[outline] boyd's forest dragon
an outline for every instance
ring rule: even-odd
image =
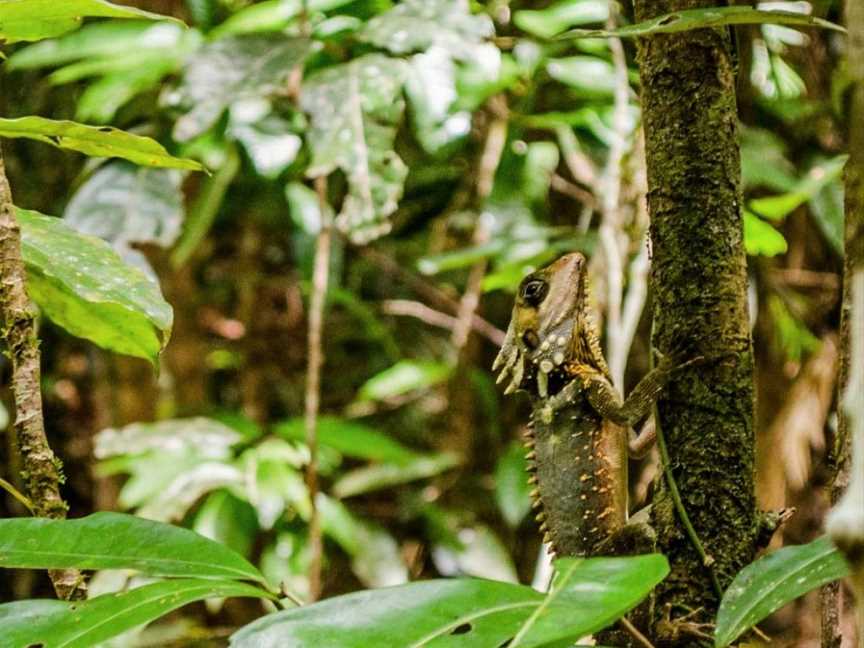
[[[645,541],[636,538],[651,530],[645,525],[628,525],[627,456],[643,453],[654,441],[653,428],[636,437],[630,428],[646,416],[674,370],[692,363],[677,364],[673,356],[666,356],[643,378],[626,399],[622,399],[611,380],[592,315],[585,257],[573,252],[525,278],[519,286],[507,335],[492,370],[500,370],[498,382],[509,381],[505,393],[524,390],[531,396],[532,414],[527,437],[530,480],[544,538],[557,555],[584,556],[645,551]]]

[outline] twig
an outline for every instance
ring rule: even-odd
[[[451,330],[455,327],[457,319],[452,316],[433,309],[420,302],[408,300],[386,300],[381,303],[382,309],[385,313],[390,315],[414,317],[432,326]],[[489,323],[488,327],[478,326],[476,319],[472,323],[472,329],[489,340],[493,345],[500,346],[504,343],[505,332]]]
[[[622,305],[624,286],[624,258],[626,254],[619,242],[621,227],[620,201],[621,197],[621,169],[626,147],[627,115],[630,89],[626,59],[622,43],[619,38],[609,38],[609,44],[613,61],[615,82],[612,135],[607,162],[603,176],[602,219],[599,231],[599,237],[607,268],[607,358],[613,382],[619,389],[623,389],[624,372],[629,351],[623,340]],[[615,12],[610,10],[607,29],[615,29],[617,21]]]
[[[328,279],[331,242],[331,224],[329,220],[326,176],[318,176],[314,183],[319,202],[320,220],[320,229],[317,235],[309,316],[307,378],[305,400],[305,421],[306,441],[310,454],[306,472],[306,479],[311,505],[309,524],[310,565],[309,574],[310,599],[314,601],[320,597],[322,586],[321,576],[323,556],[323,542],[319,509],[317,505],[318,485],[318,459],[317,422],[320,405],[320,383],[323,360],[322,349],[322,332]]]
[[[477,175],[475,197],[479,211],[478,218],[473,237],[473,245],[480,246],[487,242],[491,233],[491,217],[483,211],[484,204],[492,191],[495,175],[506,143],[508,127],[506,103],[503,96],[499,95],[489,101],[491,118],[482,153],[479,162]],[[484,258],[471,268],[465,291],[460,302],[451,338],[457,356],[461,355],[461,351],[466,345],[471,328],[472,320],[478,307],[482,290],[482,281],[487,269],[487,262]]]
[[[626,617],[622,617],[619,621],[625,629],[637,643],[645,648],[655,648],[651,641],[632,624]]]
[[[17,448],[23,463],[24,490],[37,516],[61,519],[66,516],[67,506],[60,493],[61,477],[59,463],[49,445],[45,431],[42,407],[40,357],[35,321],[35,309],[25,290],[25,270],[21,252],[21,237],[1,149],[0,152],[0,311],[5,319],[2,333],[12,364],[12,387],[16,412],[15,425]],[[68,569],[48,571],[57,595],[63,599],[82,599],[87,592],[79,570]]]
[[[575,184],[570,182],[558,174],[552,174],[550,186],[554,190],[573,199],[584,206],[593,209],[597,209],[597,202],[595,196],[589,191]]]
[[[23,494],[10,483],[0,477],[0,487],[8,493],[26,508],[31,514],[35,514],[35,510],[32,502]]]

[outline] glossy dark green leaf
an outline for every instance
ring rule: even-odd
[[[179,579],[145,585],[120,594],[106,594],[86,601],[73,603],[36,600],[12,603],[3,624],[3,646],[41,646],[45,648],[89,648],[133,628],[150,622],[186,604],[207,598],[236,596],[240,597],[273,598],[262,589],[244,583],[214,580]],[[8,605],[0,605],[0,620],[4,615],[3,610]]]
[[[371,646],[488,648],[492,646],[535,647],[569,639],[574,640],[605,627],[637,604],[668,572],[667,560],[659,554],[626,558],[557,560],[558,573],[551,592],[545,595],[525,586],[492,581],[455,579],[424,581],[403,586],[360,592],[330,599],[313,605],[269,615],[243,628],[230,639],[233,648],[273,648],[289,645],[300,648],[325,645],[334,648],[364,648]]]
[[[154,363],[170,335],[173,319],[172,309],[164,300],[157,285],[139,270],[128,265],[102,240],[76,232],[59,219],[20,209],[18,213],[22,234],[22,253],[28,273],[27,290],[48,318],[74,335],[88,339],[109,350],[147,359]]]
[[[758,10],[748,6],[719,6],[709,8],[685,10],[663,15],[637,24],[623,27],[613,31],[605,30],[591,30],[577,29],[566,32],[557,38],[563,39],[609,37],[630,38],[656,34],[680,32],[695,29],[719,27],[727,25],[760,24],[775,24],[793,27],[816,27],[845,32],[843,27],[817,17],[795,12]]]
[[[83,518],[68,520],[55,520],[31,518],[0,519],[0,567],[47,569],[74,567],[82,569],[134,569],[149,575],[204,578],[222,578],[263,581],[260,572],[243,558],[226,547],[186,529],[118,513],[97,513]]]
[[[413,451],[373,428],[355,421],[329,416],[323,416],[318,419],[317,434],[319,444],[328,446],[347,456],[363,459],[396,463],[403,463],[417,457],[418,453]],[[278,423],[274,428],[275,433],[285,438],[296,441],[305,441],[305,423],[303,419],[298,418]]]
[[[78,28],[85,17],[97,17],[134,19],[175,20],[169,17],[126,6],[113,4],[104,0],[65,0],[61,3],[54,0],[8,0],[0,3],[0,39],[9,43],[21,41],[34,41],[58,36]]]
[[[834,546],[826,535],[808,544],[782,548],[745,567],[735,578],[724,594],[718,614],[715,635],[715,647],[722,648],[728,646],[745,631],[787,603],[824,584],[845,577],[849,572],[849,568],[842,555]]]
[[[77,151],[93,157],[122,158],[143,166],[198,170],[202,170],[203,166],[193,160],[178,158],[170,155],[161,144],[152,139],[109,127],[94,127],[70,121],[57,121],[35,116],[13,119],[0,119],[0,137],[34,139],[61,148]]]

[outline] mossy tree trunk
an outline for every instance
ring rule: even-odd
[[[641,39],[639,53],[651,216],[652,277],[655,311],[655,347],[666,352],[686,346],[688,355],[705,357],[706,363],[678,372],[658,405],[660,423],[668,445],[671,466],[686,510],[722,588],[753,558],[757,533],[757,514],[754,492],[754,405],[753,356],[748,315],[746,261],[741,210],[740,171],[734,73],[730,40],[726,31],[707,29]],[[670,614],[673,621],[690,610],[703,609],[699,616],[689,620],[711,621],[719,600],[709,571],[686,533],[665,481],[655,494],[653,513],[660,550],[668,556],[673,572],[658,589],[655,632],[662,645],[698,645],[698,641],[686,632],[686,626],[663,623],[663,617]],[[715,0],[635,0],[637,22],[670,12],[716,5]]]

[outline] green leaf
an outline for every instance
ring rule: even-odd
[[[145,256],[133,248],[134,244],[152,244],[165,248],[169,247],[178,239],[184,216],[183,197],[181,189],[182,174],[175,170],[140,167],[119,161],[104,165],[97,169],[76,192],[68,204],[64,213],[64,221],[79,232],[96,236],[110,243],[126,261],[153,275]]]
[[[667,14],[633,25],[626,26],[613,31],[575,29],[560,35],[559,39],[610,37],[629,38],[659,34],[680,32],[695,29],[720,27],[727,25],[758,24],[776,24],[797,27],[818,27],[843,32],[847,31],[842,27],[823,19],[804,14],[786,11],[767,11],[745,6],[722,6],[709,8],[684,10]]]
[[[382,461],[394,463],[405,463],[417,457],[419,454],[395,441],[390,437],[366,425],[353,421],[330,416],[324,416],[318,418],[317,433],[318,444],[330,447],[347,456],[374,461]],[[305,421],[301,417],[276,424],[274,433],[291,440],[305,442]]]
[[[121,455],[139,455],[154,451],[159,451],[177,454],[194,454],[203,458],[222,459],[230,457],[230,448],[244,439],[238,431],[214,419],[203,417],[192,418],[164,420],[153,423],[135,423],[119,428],[107,428],[98,434],[95,439],[94,455],[100,459]]]
[[[133,21],[125,20],[95,23],[86,25],[77,31],[66,35],[61,38],[37,43],[19,49],[9,57],[7,64],[8,70],[29,69],[60,65],[83,59],[110,60],[118,56],[127,56],[131,51],[138,53],[144,50],[176,47],[184,34],[189,33],[182,25],[173,23],[154,23],[150,21]]]
[[[242,579],[263,582],[263,576],[246,560],[231,550],[189,530],[124,514],[104,512],[73,520],[55,520],[35,518],[0,519],[0,567],[44,569],[58,569],[72,567],[83,569],[134,569],[153,576]]]
[[[404,0],[388,11],[369,20],[364,29],[357,35],[360,39],[397,54],[426,51],[435,46],[443,48],[454,58],[461,60],[470,60],[478,55],[478,46],[494,35],[494,25],[487,15],[471,15],[467,0]]]
[[[495,472],[495,491],[497,504],[509,526],[514,528],[518,526],[531,509],[530,489],[527,479],[527,462],[524,457],[525,453],[523,444],[514,441],[498,461]]]
[[[840,155],[812,166],[804,177],[787,193],[780,195],[756,199],[749,202],[748,207],[751,211],[764,218],[775,220],[781,220],[801,205],[810,200],[827,186],[837,181],[842,175],[843,169],[848,156]]]
[[[204,169],[197,161],[172,157],[161,144],[149,138],[133,134],[107,126],[99,127],[85,125],[70,121],[57,121],[35,116],[29,116],[16,119],[0,119],[0,137],[34,139],[61,148],[77,151],[93,157],[117,157],[145,166],[198,170]]]
[[[810,199],[809,204],[810,212],[826,240],[837,255],[842,258],[844,252],[844,225],[845,221],[844,204],[844,187],[842,181],[838,179],[825,186]]]
[[[514,583],[518,582],[518,577],[508,550],[490,528],[482,524],[458,528],[455,533],[457,542],[440,542],[433,547],[432,555],[436,567],[443,576],[470,576]]]
[[[310,40],[302,38],[290,38],[280,34],[232,37],[208,42],[191,57],[184,68],[182,81],[170,98],[171,104],[189,111],[176,121],[173,132],[175,140],[185,142],[202,134],[212,127],[232,103],[251,99],[260,100],[284,94],[291,75],[305,60],[315,47]]]
[[[393,149],[397,129],[405,108],[402,89],[407,67],[406,62],[371,53],[347,63],[330,67],[307,77],[300,100],[302,109],[310,115],[311,123],[307,138],[312,151],[312,159],[307,172],[308,177],[327,175],[339,168],[346,173],[348,184],[348,192],[336,221],[340,229],[349,234],[354,242],[364,243],[390,232],[391,224],[388,218],[396,209],[402,194],[407,173],[406,165]]]
[[[842,555],[833,545],[826,535],[808,544],[782,548],[745,567],[735,578],[723,597],[718,614],[715,635],[715,647],[722,648],[728,646],[745,631],[787,603],[824,584],[845,577],[849,572],[849,568]]]
[[[453,60],[443,48],[434,48],[426,52],[415,55],[409,60],[410,72],[406,78],[405,91],[412,108],[411,113],[414,129],[420,143],[428,153],[435,153],[447,145],[467,135],[471,126],[471,116],[469,111],[453,111],[458,95],[456,84],[456,67]]]
[[[250,554],[256,536],[259,530],[254,510],[249,503],[236,497],[226,490],[220,490],[210,494],[198,510],[192,527],[195,532],[230,548],[244,557]]]
[[[147,359],[154,363],[169,338],[173,319],[172,308],[164,301],[157,285],[139,270],[129,266],[102,240],[77,233],[59,219],[20,209],[18,215],[22,233],[22,254],[28,273],[27,287],[31,297],[51,320],[74,335],[88,339],[109,350]]]
[[[334,483],[332,491],[337,497],[345,498],[388,487],[434,476],[459,465],[460,459],[456,455],[449,453],[442,453],[434,455],[421,455],[409,461],[396,464],[383,463],[371,465],[346,472],[343,476]]]
[[[293,20],[300,15],[302,7],[302,0],[266,0],[243,8],[232,15],[220,25],[211,31],[212,38],[216,39],[231,35],[283,30]],[[329,11],[350,3],[353,0],[308,0],[308,9],[309,13]]]
[[[744,236],[744,242],[747,253],[753,255],[775,256],[786,252],[789,246],[782,234],[770,224],[745,209],[743,216]]]
[[[359,390],[358,399],[362,401],[375,400],[384,400],[415,391],[433,387],[448,379],[452,370],[449,364],[430,361],[412,360],[402,360],[391,367],[377,374],[368,380]]]
[[[34,41],[58,36],[79,28],[84,17],[99,17],[132,19],[171,20],[176,19],[127,6],[116,5],[104,0],[65,0],[61,3],[54,0],[4,0],[0,5],[0,39],[9,43],[21,41]]]
[[[571,87],[594,96],[611,96],[615,89],[615,70],[611,63],[597,57],[589,56],[573,56],[571,57],[550,59],[546,67],[549,74],[552,78]]]
[[[605,0],[563,0],[544,9],[538,10],[524,10],[515,12],[513,18],[514,24],[524,31],[535,36],[548,39],[575,25],[580,25],[594,23],[603,23],[608,19],[609,5]]]
[[[325,645],[346,648],[374,646],[487,648],[504,645],[522,648],[547,645],[553,641],[573,640],[603,628],[635,606],[668,572],[668,563],[662,555],[648,555],[628,558],[565,559],[556,562],[558,573],[551,594],[545,595],[525,586],[491,581],[464,579],[430,580],[396,587],[360,592],[334,598],[312,605],[271,614],[250,624],[233,635],[230,644],[233,648],[274,648],[289,645],[299,648]]]
[[[408,580],[408,573],[400,555],[399,546],[390,534],[379,526],[354,516],[344,504],[320,493],[316,501],[321,514],[321,522],[324,533],[335,540],[351,558],[352,570],[362,583],[368,587],[384,587],[403,584]]]
[[[46,648],[89,648],[133,628],[150,622],[189,603],[207,598],[236,596],[241,597],[274,598],[262,589],[244,583],[207,580],[180,579],[146,585],[118,594],[106,594],[86,601],[71,603],[36,600],[19,602],[0,606],[0,619],[4,608],[11,606],[8,620],[3,622],[3,645],[16,646],[42,646]]]

